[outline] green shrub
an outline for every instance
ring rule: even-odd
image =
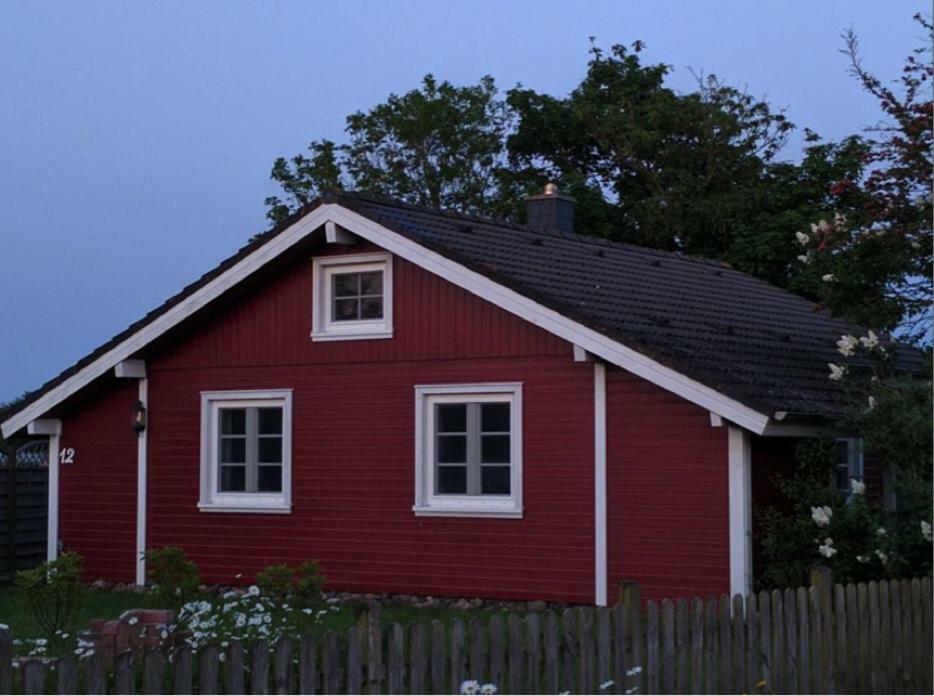
[[[297,570],[297,578],[295,588],[295,596],[307,603],[318,601],[321,597],[324,588],[327,582],[327,578],[323,573],[317,561],[311,560],[299,566]]]
[[[198,595],[200,581],[200,575],[197,565],[189,559],[181,548],[172,545],[148,550],[144,555],[146,563],[147,574],[152,584],[152,591],[160,606],[178,611],[182,605],[190,601]]]
[[[85,587],[82,577],[84,560],[78,553],[66,552],[61,554],[53,561],[41,564],[35,568],[17,572],[16,584],[24,590],[36,622],[41,628],[50,642],[55,643],[73,623],[84,595]]]
[[[293,568],[287,564],[269,565],[256,575],[256,583],[263,595],[280,601],[290,599],[297,605],[306,607],[320,600],[322,592],[327,580],[316,561],[312,560]]]
[[[285,600],[293,594],[295,583],[295,571],[285,563],[277,565],[269,565],[256,575],[256,583],[263,595],[270,597],[278,601]]]

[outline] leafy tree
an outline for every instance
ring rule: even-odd
[[[614,210],[601,213],[591,233],[606,234],[644,245],[721,258],[732,243],[737,226],[761,210],[762,195],[749,195],[766,183],[767,165],[775,159],[793,125],[770,105],[718,80],[715,76],[697,75],[697,89],[681,95],[665,85],[671,68],[663,64],[644,64],[639,57],[640,44],[631,49],[615,44],[607,53],[594,45],[584,80],[564,100],[516,88],[510,94],[510,102],[518,113],[519,127],[510,140],[510,153],[517,164],[535,168],[551,177],[571,180],[571,188],[586,186],[603,194],[604,204]]]
[[[888,87],[862,68],[854,36],[847,36],[855,76],[877,98],[892,122],[868,134],[828,143],[806,130],[807,147],[800,163],[778,159],[793,124],[767,102],[709,76],[697,75],[697,89],[680,94],[667,85],[671,66],[643,62],[641,42],[604,50],[592,45],[584,78],[566,97],[556,97],[518,86],[501,96],[491,76],[462,88],[426,75],[420,87],[346,119],[348,142],[312,141],[306,153],[277,160],[271,173],[285,194],[267,199],[269,217],[276,222],[329,188],[354,188],[430,206],[521,221],[524,215],[523,196],[553,179],[578,201],[576,226],[583,233],[723,260],[739,269],[827,304],[831,309],[874,327],[891,328],[904,319],[915,320],[930,306],[931,102],[921,88],[930,75],[930,65],[916,52],[906,65],[900,93]],[[805,251],[795,241],[795,233],[806,234],[816,247]],[[838,230],[833,223],[810,225],[821,218],[847,222]]]
[[[356,112],[347,117],[348,143],[339,145],[327,140],[311,142],[308,155],[300,154],[288,160],[279,157],[273,166],[272,178],[280,183],[287,196],[285,200],[275,196],[266,199],[270,219],[278,221],[328,188],[351,188],[405,200],[413,203],[471,213],[497,213],[501,179],[506,175],[505,135],[510,126],[510,112],[499,94],[492,77],[483,77],[478,84],[459,87],[426,74],[421,86],[400,96],[394,94],[367,112]]]
[[[877,100],[886,120],[867,130],[861,167],[852,175],[839,178],[830,189],[832,199],[829,214],[798,237],[802,246],[800,261],[802,279],[817,288],[828,307],[876,330],[891,330],[900,326],[904,338],[914,342],[930,336],[932,298],[931,270],[932,256],[932,187],[934,180],[931,80],[934,74],[930,39],[934,38],[932,23],[918,14],[915,18],[930,40],[910,54],[895,85],[886,84],[867,69],[861,61],[857,36],[851,31],[844,34],[844,52],[850,59],[852,74],[866,92]]]

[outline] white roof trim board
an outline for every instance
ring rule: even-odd
[[[18,431],[141,349],[327,223],[335,224],[545,330],[572,343],[593,354],[757,434],[762,434],[769,423],[769,417],[604,335],[419,244],[396,232],[336,203],[323,203],[264,244],[158,317],[41,396],[2,423],[3,435],[8,436]]]

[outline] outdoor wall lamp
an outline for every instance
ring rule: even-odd
[[[147,421],[147,411],[145,406],[142,401],[137,401],[133,411],[132,428],[135,432],[140,433],[146,429]]]

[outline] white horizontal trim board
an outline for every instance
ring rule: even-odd
[[[61,435],[62,423],[60,419],[38,419],[29,423],[27,427],[27,435]]]
[[[115,376],[119,378],[131,378],[142,379],[146,377],[146,365],[144,360],[135,359],[133,360],[125,360],[118,363],[115,367]]]
[[[761,434],[769,422],[769,417],[620,343],[421,245],[338,204],[331,203],[321,205],[185,299],[46,393],[2,424],[3,434],[11,435],[125,359],[129,358],[151,342],[329,221],[399,256],[593,354],[755,433]]]

